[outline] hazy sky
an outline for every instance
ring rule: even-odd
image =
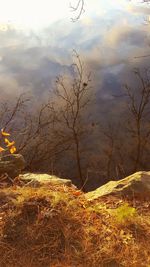
[[[0,22],[3,24],[8,23],[12,23],[15,27],[38,29],[50,25],[51,23],[60,19],[67,19],[71,16],[70,11],[69,5],[70,7],[70,0],[61,0],[63,1],[57,0],[17,0],[0,0]],[[129,1],[121,0],[110,1],[106,0],[105,1],[101,0],[85,0],[85,6],[86,14],[81,18],[87,18],[93,16],[104,16],[108,10],[112,12],[117,9],[119,10],[128,9],[133,6],[131,4]],[[76,4],[78,0],[72,0],[72,5]]]
[[[73,49],[77,50],[85,61],[88,69],[92,71],[95,87],[103,92],[103,96],[109,98],[113,92],[117,91],[121,84],[125,81],[130,81],[129,72],[135,67],[148,66],[149,59],[142,57],[136,60],[136,57],[150,54],[149,49],[150,40],[149,37],[149,26],[147,23],[150,13],[150,6],[141,4],[141,1],[117,0],[85,0],[85,12],[77,23],[71,22],[71,17],[76,15],[70,12],[69,4],[70,0],[0,0],[0,85],[1,95],[6,94],[8,95],[18,93],[24,90],[30,90],[36,94],[45,93],[49,90],[56,75],[67,69],[71,61],[71,53]],[[72,3],[78,2],[75,0]]]
[[[69,2],[64,0],[65,1],[55,0],[56,1],[50,0],[10,0],[4,0],[6,1],[0,0],[0,20],[3,24],[8,22],[13,24],[16,26],[23,28],[30,28],[35,29],[42,28],[42,27],[50,25],[52,22],[62,18],[64,18],[68,16],[69,10],[68,5],[69,7]]]
[[[16,27],[23,29],[32,29],[37,30],[46,27],[50,25],[55,21],[62,19],[64,19],[69,22],[70,18],[74,14],[71,14],[70,4],[75,5],[78,0],[61,0],[63,1],[57,0],[19,0],[0,0],[0,19],[1,27],[5,29],[5,24],[12,24]],[[108,15],[108,11],[110,18],[117,11],[123,12],[127,12],[130,16],[131,14],[136,18],[137,15],[147,12],[149,13],[149,10],[146,11],[145,7],[141,8],[140,5],[138,7],[138,1],[122,0],[114,0],[116,1],[108,0],[85,0],[85,14],[82,15],[82,20],[89,21],[93,20],[95,16],[103,17]]]

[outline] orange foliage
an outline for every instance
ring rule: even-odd
[[[1,128],[1,132],[2,136],[10,136],[10,134],[6,132],[2,129]]]
[[[14,154],[16,151],[16,147],[14,146],[12,146],[9,151],[10,151],[11,154]]]
[[[0,152],[6,151],[5,150],[5,149],[1,147],[0,148]]]
[[[14,141],[10,142],[6,137],[4,140],[6,145],[8,146],[6,147],[11,147],[16,143]]]
[[[6,132],[2,129],[1,130],[1,134],[3,138],[4,136],[4,141],[6,145],[6,146],[9,150],[10,153],[13,154],[16,152],[15,142],[13,141],[11,141],[7,138],[5,137],[8,136],[6,137],[10,136],[10,134]],[[0,148],[0,153],[6,150],[7,149],[5,149],[1,147]]]

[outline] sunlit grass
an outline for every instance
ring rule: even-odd
[[[86,267],[127,266],[131,267],[144,266],[149,266],[150,262],[149,254],[150,238],[150,224],[148,218],[149,210],[143,214],[139,214],[138,209],[127,202],[122,200],[118,207],[114,207],[113,200],[107,206],[104,200],[93,202],[87,200],[82,192],[80,194],[74,189],[61,186],[50,186],[48,187],[35,188],[25,187],[15,187],[1,190],[8,196],[13,194],[17,196],[9,199],[9,203],[1,213],[0,234],[0,266],[9,267],[42,267],[40,266],[49,267],[49,266],[56,267],[60,266],[73,267],[77,266]]]

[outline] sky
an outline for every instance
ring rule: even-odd
[[[15,0],[9,1],[11,0],[4,0],[6,1],[1,0],[0,3],[1,8],[0,11],[0,22],[3,24],[12,23],[16,27],[37,29],[42,28],[49,25],[55,21],[62,19],[68,19],[70,15],[71,8],[70,10],[70,4],[75,6],[78,0],[73,0],[70,2],[67,0],[60,1],[58,0],[52,1],[54,0]],[[126,6],[131,6],[123,0],[110,1],[96,0],[91,1],[87,0],[85,2],[86,16],[87,18],[91,16],[104,15],[108,10],[112,11],[119,7],[119,9],[126,8]]]
[[[4,0],[0,0],[0,92],[7,97],[21,93],[23,91],[30,91],[37,96],[41,95],[45,96],[53,85],[56,76],[69,70],[69,66],[72,62],[72,50],[76,49],[85,63],[87,70],[92,73],[94,89],[105,99],[111,99],[113,94],[119,92],[122,84],[128,82],[132,82],[132,70],[136,67],[144,67],[149,65],[149,58],[142,56],[150,54],[150,48],[149,27],[148,23],[150,12],[150,6],[142,4],[141,1],[117,0],[85,0],[85,12],[77,22],[72,22],[70,18],[74,18],[76,14],[70,11],[70,0]],[[72,4],[76,4],[77,0],[72,0]]]
[[[54,0],[56,1],[48,0],[11,0],[13,1],[7,0],[3,1],[1,0],[0,3],[1,8],[0,11],[0,19],[1,23],[10,23],[15,25],[13,26],[20,28],[37,29],[42,28],[49,25],[53,22],[58,20],[62,18],[67,18],[69,11],[69,7],[68,9],[69,4],[68,1],[64,1]]]

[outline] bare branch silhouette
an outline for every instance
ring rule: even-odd
[[[72,5],[70,2],[70,8],[72,12],[76,12],[74,13],[76,14],[74,18],[71,18],[72,22],[75,22],[80,19],[81,15],[85,12],[84,7],[85,3],[84,0],[78,0],[76,5]]]

